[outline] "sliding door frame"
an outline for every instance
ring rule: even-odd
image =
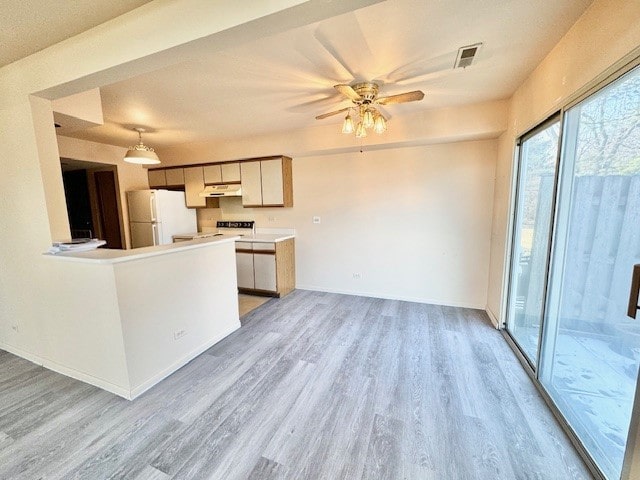
[[[547,322],[549,275],[553,268],[553,253],[557,243],[556,232],[558,209],[558,187],[563,180],[562,175],[563,167],[561,163],[565,145],[564,132],[566,111],[568,110],[640,65],[640,45],[599,75],[586,85],[567,98],[560,108],[555,110],[532,128],[517,136],[513,156],[515,164],[511,180],[511,199],[509,211],[509,218],[505,273],[507,279],[504,283],[502,308],[503,320],[500,324],[500,330],[506,341],[513,351],[563,430],[590,471],[597,480],[606,480],[605,476],[591,457],[584,445],[562,414],[558,407],[539,379],[539,369],[543,335],[548,327]],[[542,323],[539,333],[537,364],[533,366],[506,328],[508,315],[510,310],[510,299],[514,245],[513,239],[517,223],[515,217],[518,201],[518,189],[521,171],[520,162],[522,142],[559,117],[560,121],[560,135],[557,161],[553,192],[550,239],[546,266]],[[622,470],[621,478],[625,480],[630,479],[634,462],[639,463],[638,454],[633,453],[637,444],[636,440],[640,441],[640,372],[639,372]]]
[[[518,349],[537,378],[538,366],[540,362],[541,346],[545,324],[547,302],[546,302],[549,279],[551,254],[553,250],[554,229],[555,225],[557,191],[560,168],[560,160],[562,148],[563,128],[564,119],[562,111],[557,111],[536,126],[518,138],[516,142],[517,158],[515,177],[515,187],[512,218],[509,260],[508,281],[504,330],[511,338],[512,342]],[[523,192],[521,192],[523,143],[556,122],[559,122],[558,144],[556,153],[554,177],[552,189],[551,210],[549,225],[549,243],[547,249],[544,276],[545,280],[542,293],[543,300],[538,337],[535,366],[521,348],[513,335],[508,329],[508,321],[507,316],[511,311],[513,270],[517,264],[514,260],[516,233],[521,215],[517,210]]]

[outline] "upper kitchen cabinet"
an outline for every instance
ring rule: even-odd
[[[261,164],[261,161],[251,161],[247,162],[244,162],[240,165],[241,169],[241,176],[242,200],[243,206],[262,206]]]
[[[221,164],[221,174],[223,183],[232,183],[241,181],[241,171],[239,163],[235,162],[236,163],[225,163]]]
[[[184,172],[184,168],[170,168],[165,170],[166,182],[166,186],[178,187],[182,187],[185,185]]]
[[[214,164],[212,165],[206,165],[202,168],[204,168],[204,180],[205,184],[218,184],[222,183],[222,172],[220,164]]]
[[[206,198],[199,195],[204,189],[205,184],[203,167],[194,167],[184,168],[185,192],[185,196],[186,206],[190,208],[206,207]]]
[[[292,164],[290,157],[278,157],[260,160],[243,162],[240,164],[241,172],[242,194],[243,207],[293,207]]]
[[[167,187],[167,182],[166,177],[164,169],[148,169],[148,175],[149,187],[152,189],[162,187]]]

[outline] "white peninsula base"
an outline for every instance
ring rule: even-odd
[[[91,252],[45,256],[53,263],[58,275],[57,293],[51,307],[55,328],[47,334],[52,360],[45,358],[39,359],[43,366],[99,387],[128,399],[133,399],[240,327],[238,308],[234,240],[239,237],[225,236],[184,242],[177,244],[124,251],[98,250]]]

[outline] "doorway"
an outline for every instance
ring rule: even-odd
[[[640,364],[640,324],[627,316],[633,268],[640,260],[640,67],[636,66],[601,88],[577,100],[556,116],[522,137],[520,143],[506,329],[528,362],[537,381],[602,478],[619,479],[622,471]]]
[[[104,248],[117,249],[122,249],[124,244],[122,215],[119,201],[120,195],[118,185],[116,166],[68,159],[61,159],[61,163],[67,208],[72,238],[98,238],[106,241]]]

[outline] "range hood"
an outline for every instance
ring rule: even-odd
[[[198,194],[201,197],[212,197],[235,196],[242,196],[241,184],[226,184],[224,185],[218,185],[206,186],[204,190]]]

